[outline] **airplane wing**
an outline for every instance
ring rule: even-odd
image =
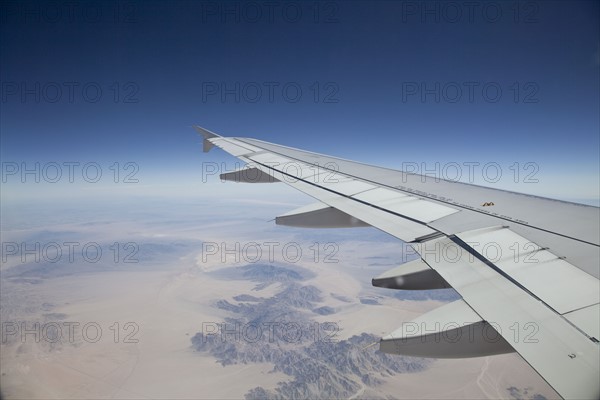
[[[421,316],[381,339],[380,350],[388,353],[440,358],[459,358],[518,352],[562,397],[570,399],[600,399],[600,246],[600,208],[445,180],[368,165],[252,139],[222,137],[201,127],[194,127],[204,138],[204,152],[216,146],[248,163],[244,169],[220,175],[223,180],[254,183],[282,182],[315,198],[316,203],[277,217],[276,224],[319,228],[372,226],[408,243],[421,258],[393,269],[372,280],[374,286],[406,290],[453,288],[463,297]]]

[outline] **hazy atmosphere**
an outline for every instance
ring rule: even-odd
[[[348,159],[448,179],[596,206],[600,205],[600,8],[598,2],[535,1],[469,2],[415,1],[220,2],[216,1],[8,2],[1,4],[0,73],[1,240],[0,289],[0,392],[3,399],[161,398],[200,399],[362,398],[393,399],[557,399],[551,387],[517,354],[453,360],[395,356],[379,352],[372,344],[407,321],[459,297],[452,289],[404,292],[372,287],[370,279],[417,256],[401,241],[373,228],[319,230],[276,226],[274,217],[315,201],[283,184],[248,185],[221,181],[218,174],[242,167],[240,161],[218,149],[204,154],[194,124],[226,136],[250,137]]]

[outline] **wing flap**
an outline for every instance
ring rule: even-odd
[[[226,181],[230,181],[240,183],[274,183],[279,181],[270,175],[257,168],[251,168],[244,168],[234,171],[220,174],[221,180]]]
[[[446,358],[458,358],[477,357],[514,352],[514,350],[501,335],[496,332],[492,326],[488,324],[466,303],[462,300],[458,300],[440,307],[418,317],[414,320],[403,324],[401,328],[382,338],[380,342],[380,351],[387,353],[423,357]]]
[[[387,271],[377,277],[372,279],[372,285],[378,287],[403,290],[426,290],[447,288],[451,287],[439,274],[425,263],[422,259],[417,259],[409,262]]]
[[[275,221],[277,225],[312,228],[338,228],[361,227],[367,227],[368,225],[354,217],[328,205],[320,203],[311,204],[289,212],[280,216],[276,217]]]

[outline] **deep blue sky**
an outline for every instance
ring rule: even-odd
[[[381,1],[257,3],[229,2],[160,2],[76,3],[3,2],[0,46],[1,108],[1,156],[3,162],[94,161],[108,165],[117,160],[138,162],[146,177],[167,180],[174,176],[193,175],[202,161],[225,159],[223,153],[202,155],[191,124],[199,124],[224,135],[248,136],[368,162],[400,167],[402,162],[496,161],[506,168],[516,162],[536,162],[546,185],[540,194],[553,195],[552,185],[563,198],[598,198],[600,21],[598,2],[512,2],[405,2]],[[575,172],[582,175],[571,188],[565,186]],[[98,87],[103,91],[97,102],[91,102]],[[433,89],[433,93],[421,98],[423,88]],[[303,92],[294,103],[297,87]],[[469,99],[469,84],[473,89],[473,99]],[[69,99],[69,84],[75,89]],[[275,89],[269,99],[269,84]]]

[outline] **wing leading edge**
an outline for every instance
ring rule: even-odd
[[[422,258],[391,270],[372,281],[375,286],[407,290],[417,290],[453,287],[463,298],[406,323],[380,341],[380,350],[388,353],[451,358],[475,357],[516,351],[564,398],[600,398],[600,392],[600,315],[600,209],[593,207],[427,177],[368,165],[251,139],[222,137],[203,128],[194,127],[203,137],[203,150],[207,151],[216,146],[246,162],[248,167],[227,175],[222,179],[253,183],[282,182],[315,198],[319,203],[276,217],[277,224],[317,228],[372,226],[409,243]]]

